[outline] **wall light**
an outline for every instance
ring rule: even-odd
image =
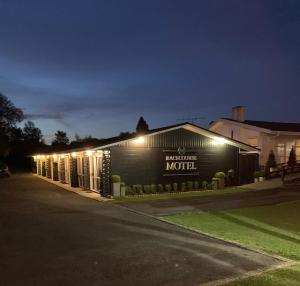
[[[88,156],[92,156],[93,152],[92,150],[88,150],[87,152],[86,150],[86,155]]]
[[[139,144],[143,144],[145,142],[145,138],[141,136],[142,137],[135,138],[133,141],[134,143]]]
[[[228,142],[227,141],[225,138],[219,137],[215,137],[212,142],[212,145],[216,146],[221,145],[223,145]]]
[[[76,158],[77,154],[76,152],[72,152],[71,155],[73,158]]]
[[[55,159],[58,157],[56,156],[58,155],[54,154],[51,156]]]

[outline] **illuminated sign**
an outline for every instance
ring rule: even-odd
[[[195,152],[187,151],[183,148],[178,148],[178,150],[164,150],[164,176],[187,175],[198,175],[198,157],[196,153]]]

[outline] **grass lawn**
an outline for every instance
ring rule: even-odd
[[[293,266],[278,270],[265,273],[258,276],[253,277],[240,280],[225,284],[228,286],[276,286],[299,286],[300,284],[300,265],[295,265]]]
[[[130,202],[151,201],[158,200],[173,199],[198,196],[196,197],[202,196],[221,195],[233,193],[237,193],[250,191],[254,191],[256,190],[237,187],[232,187],[234,188],[228,188],[220,190],[216,190],[212,191],[213,190],[203,191],[192,191],[176,193],[171,193],[151,194],[139,195],[133,196],[129,196],[116,198],[111,202],[115,203]]]
[[[258,249],[273,254],[300,261],[300,218],[299,214],[300,208],[300,201],[285,203],[277,205],[233,210],[207,213],[196,213],[172,215],[164,218],[175,223],[189,227],[227,240],[234,241],[254,249]],[[300,265],[291,267],[271,272],[255,277],[246,279],[228,284],[229,285],[283,285],[287,286],[294,285],[300,285]]]

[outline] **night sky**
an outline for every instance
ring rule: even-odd
[[[196,123],[205,127],[212,120],[218,117],[230,116],[232,105],[246,105],[248,119],[300,122],[300,1],[227,0],[207,1],[144,0],[130,1],[54,0],[48,1],[34,0],[0,0],[0,91],[7,96],[19,107],[23,109],[28,119],[32,120],[41,128],[46,139],[58,129],[65,130],[72,138],[76,132],[82,136],[91,135],[101,138],[116,135],[121,131],[133,131],[140,115],[144,116],[151,128],[179,123],[178,118],[201,117]]]

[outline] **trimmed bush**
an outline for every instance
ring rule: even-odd
[[[133,185],[132,187],[135,194],[143,194],[142,187],[142,185],[138,185],[140,184],[136,185]]]
[[[181,185],[181,192],[186,192],[187,191],[186,184],[187,183],[182,182]]]
[[[135,194],[132,188],[133,187],[127,186],[125,192],[126,196],[129,195],[134,195]]]
[[[174,192],[178,192],[178,183],[174,183],[172,184],[173,190]]]
[[[165,187],[166,192],[171,192],[172,190],[171,184],[166,184]]]
[[[202,184],[202,189],[205,190],[210,189],[208,187],[209,183],[207,181],[203,181]]]
[[[195,180],[194,185],[195,190],[199,190],[199,183],[200,182],[196,181]]]
[[[188,181],[187,184],[187,186],[189,191],[193,191],[194,188],[193,183],[192,181]]]
[[[163,193],[164,192],[164,188],[162,184],[158,184],[158,191],[159,193]]]
[[[145,194],[150,194],[151,192],[151,185],[144,185],[143,190]]]
[[[261,171],[255,171],[254,173],[254,177],[257,178],[261,177],[265,177],[265,171],[263,170],[259,170]]]
[[[157,193],[157,185],[153,184],[151,186],[151,193]]]
[[[224,172],[216,172],[214,176],[216,178],[224,179],[226,175],[225,174]]]
[[[121,177],[118,175],[112,175],[111,178],[112,183],[117,183],[121,182]]]

